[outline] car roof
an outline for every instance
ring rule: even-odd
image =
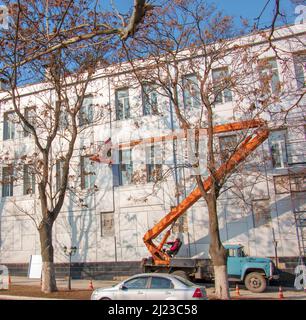
[[[132,276],[131,279],[132,277],[147,276],[154,276],[169,277],[173,277],[174,275],[163,273],[159,273],[153,272],[155,273],[143,273],[137,274]]]

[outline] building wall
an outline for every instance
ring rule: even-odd
[[[60,214],[55,223],[54,231],[55,262],[65,262],[68,258],[63,254],[62,246],[78,246],[77,254],[71,259],[76,262],[88,262],[140,260],[149,254],[141,239],[146,231],[162,218],[178,200],[175,194],[175,171],[171,174],[153,194],[154,184],[142,182],[125,186],[114,186],[112,168],[105,164],[92,163],[97,191],[84,191],[83,195],[87,208],[76,205],[77,199],[68,193]],[[241,191],[245,198],[244,202],[231,191],[224,192],[218,202],[219,223],[221,238],[224,243],[242,243],[250,255],[261,256],[274,256],[273,233],[278,243],[278,256],[299,256],[295,222],[289,193],[276,194],[273,180],[273,176],[287,173],[287,168],[274,169],[269,158],[260,170],[260,179],[252,177],[246,169],[243,176],[245,187]],[[95,91],[94,102],[103,105],[110,103],[112,112],[106,116],[102,122],[87,129],[78,137],[71,170],[79,177],[80,171],[80,157],[83,153],[82,148],[98,141],[104,141],[115,132],[120,141],[125,141],[171,133],[170,103],[166,98],[160,98],[159,105],[163,106],[164,116],[141,116],[142,105],[140,87],[134,86],[128,88],[133,119],[115,121],[115,89],[124,83],[125,75],[97,77],[89,89]],[[16,181],[14,187],[14,196],[0,199],[0,263],[24,263],[29,261],[31,255],[40,253],[39,237],[33,220],[25,212],[30,213],[34,220],[39,221],[39,202],[36,189],[36,195],[23,195],[22,182]],[[183,245],[178,255],[188,257],[209,257],[208,213],[204,201],[200,200],[186,212],[188,230],[178,233],[183,240]],[[24,138],[22,128],[18,128],[14,139],[1,141],[0,150],[2,154],[7,151],[16,158],[20,155],[35,150],[31,136]],[[299,110],[288,126],[288,139],[294,140],[298,139],[296,131],[289,129],[299,127],[301,132],[299,138],[305,142],[303,122],[305,115],[305,101],[301,101]],[[217,116],[220,123],[239,119],[234,106],[235,100],[218,106]],[[191,174],[187,168],[178,172],[179,181],[183,186],[179,201],[193,189],[195,183],[186,179]],[[112,235],[103,235],[101,215],[112,212],[114,219],[114,228]],[[146,170],[143,161],[145,157],[144,150],[136,147],[133,151],[134,169]],[[256,211],[259,206],[267,208],[272,219],[265,221],[256,221]],[[270,154],[269,143],[267,140],[257,151],[258,158],[263,159],[265,154]],[[168,161],[173,160],[173,143],[168,141],[165,148]],[[2,120],[0,127],[0,137],[3,137],[3,113],[9,109],[9,104],[1,105],[0,116]],[[65,141],[59,138],[57,146],[53,149],[54,153],[65,148]],[[31,95],[23,97],[23,104],[36,103],[35,97]],[[288,39],[279,41],[278,46],[292,48],[292,43]],[[287,97],[282,103],[289,106],[295,97]],[[293,84],[285,78],[283,72],[279,72],[280,76],[289,87]],[[264,55],[273,56],[273,50],[267,50]],[[35,91],[39,85],[24,89]],[[182,155],[182,149],[178,146],[177,156]],[[242,178],[235,174],[233,178],[238,181]],[[275,121],[266,115],[271,124]],[[177,120],[174,119],[173,127],[177,126]],[[75,186],[80,183],[80,179],[76,179]],[[300,51],[297,44],[294,50]]]

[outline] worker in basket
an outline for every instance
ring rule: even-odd
[[[172,256],[176,254],[180,248],[182,243],[180,239],[181,238],[177,238],[173,241],[170,241],[165,244],[170,245],[171,245],[170,249],[168,250],[163,250],[170,256]]]

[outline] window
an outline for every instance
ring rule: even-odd
[[[35,119],[35,107],[27,107],[26,109],[25,107],[24,115],[25,119],[32,125],[34,125]],[[30,129],[25,126],[24,129],[24,137],[28,137],[31,132]]]
[[[128,89],[119,89],[121,90],[116,90],[115,98],[116,108],[116,116],[117,120],[129,119],[130,117],[130,113],[129,96]]]
[[[230,81],[227,67],[223,68],[220,68],[212,70],[213,85],[214,89],[213,88],[215,95],[215,103],[220,104],[232,101],[232,94],[229,88],[230,86]]]
[[[162,155],[162,151],[159,149],[161,149],[159,145],[153,145],[155,144],[152,145],[147,147],[146,150],[146,160],[147,178],[147,182],[155,182],[161,179],[162,177],[162,159],[159,157]]]
[[[183,94],[184,104],[185,108],[199,108],[201,99],[200,98],[200,90],[198,85],[198,81],[195,75],[185,75],[183,79]]]
[[[304,88],[306,85],[306,53],[302,54],[299,54],[294,57],[294,62],[295,72],[297,84],[298,89]]]
[[[227,136],[223,136],[219,137],[220,155],[220,156],[222,163],[226,162],[237,148],[237,136],[235,135],[231,135]]]
[[[114,213],[112,212],[104,212],[100,214],[101,220],[101,236],[103,237],[110,236],[114,236]]]
[[[13,196],[13,167],[11,166],[7,167],[3,167],[2,170],[2,197],[8,197]]]
[[[305,175],[301,174],[295,174],[288,176],[289,175],[273,176],[275,191],[276,194],[281,194],[290,193],[290,191],[297,192],[302,192],[306,191],[306,179]]]
[[[241,248],[237,248],[237,256],[240,257],[246,257],[246,255],[243,248],[239,247]]]
[[[127,289],[147,289],[148,277],[141,277],[139,278],[135,278],[125,282],[124,285]]]
[[[281,194],[288,193],[290,192],[289,177],[288,175],[284,175],[280,176],[275,176],[273,177],[274,183],[274,187],[276,195],[277,194]]]
[[[290,186],[292,191],[297,192],[305,192],[306,190],[306,178],[305,173],[300,173],[302,174],[295,174],[290,176],[290,182],[291,186]]]
[[[156,114],[158,113],[157,104],[158,106],[157,98],[157,94],[156,85],[150,84],[143,84],[142,89],[143,110],[143,112],[144,115],[149,115]]]
[[[273,131],[270,133],[269,140],[272,162],[274,168],[282,168],[286,167],[288,163],[288,159],[286,149],[287,130],[279,130],[277,131]]]
[[[275,58],[272,58],[268,59],[264,59],[259,62],[259,66],[260,78],[263,90],[267,90],[267,89],[273,93],[277,93],[279,90],[280,84],[278,71],[276,59]]]
[[[127,185],[132,183],[133,173],[132,153],[130,149],[126,149],[124,150],[119,150],[119,184],[122,185]]]
[[[171,281],[168,279],[160,277],[152,277],[151,282],[150,288],[153,289],[172,289],[174,287]]]
[[[59,191],[62,183],[63,173],[63,169],[64,161],[62,160],[56,160],[56,191]]]
[[[35,193],[35,175],[33,171],[32,172],[33,168],[28,165],[24,165],[23,172],[23,193],[24,195],[33,194]]]
[[[257,227],[264,225],[269,226],[269,225],[271,221],[271,216],[270,209],[269,200],[253,200],[252,203],[253,214],[254,222],[254,226]]]
[[[90,94],[89,96],[84,97],[83,104],[79,112],[79,125],[82,126],[93,123],[94,117],[93,102],[93,98]]]
[[[227,250],[226,248],[226,253],[227,257],[235,257],[236,255],[236,249],[232,248],[228,248]]]
[[[4,113],[4,121],[3,136],[3,140],[14,139],[15,135],[15,123],[14,123],[12,118],[14,114],[14,112],[8,112]]]
[[[61,104],[58,100],[56,103],[57,107],[60,104],[60,108],[59,124],[59,128],[62,129],[67,129],[69,124],[68,111],[67,113],[66,107],[68,103],[67,99],[60,102],[62,103]]]
[[[82,156],[81,159],[81,188],[84,189],[90,189],[94,187],[95,179],[95,171],[94,166],[91,160],[90,161],[90,156]]]

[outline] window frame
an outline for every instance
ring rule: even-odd
[[[9,116],[14,114],[16,112],[12,111],[5,111],[3,115],[3,140],[11,140],[15,139],[15,133],[16,129],[15,124],[12,120],[9,120]]]
[[[84,190],[88,190],[94,188],[95,184],[95,178],[94,170],[92,171],[87,172],[85,166],[85,159],[88,159],[89,161],[90,166],[94,165],[91,163],[93,163],[90,159],[90,157],[93,155],[87,155],[85,156],[81,156],[80,158],[81,176],[81,189]],[[89,177],[89,184],[87,187],[87,181],[86,177]],[[94,178],[92,178],[93,176]]]
[[[94,120],[94,105],[93,103],[94,97],[92,94],[88,94],[84,96],[83,103],[80,109],[79,112],[78,116],[79,120],[79,126],[82,127],[86,125],[90,125],[93,124]],[[89,104],[84,104],[84,103],[86,100],[90,100],[91,103]]]
[[[305,66],[306,62],[306,52],[296,52],[298,53],[294,53],[293,58],[294,69],[296,84],[298,90],[300,90],[306,87],[306,70]],[[301,79],[299,79],[299,72],[301,76]],[[298,60],[302,57],[303,58],[299,61],[297,61]],[[299,80],[303,80],[304,81],[299,81]],[[302,60],[305,59],[305,61]]]
[[[119,185],[121,186],[125,186],[132,185],[133,183],[133,166],[132,149],[120,149],[119,152]],[[122,163],[123,158],[123,154],[121,153],[128,151],[130,152],[130,163]],[[130,181],[129,179],[128,183],[123,183],[124,179],[123,178],[123,172],[129,171],[130,170],[131,170]],[[123,167],[127,168],[127,171],[125,168],[123,171]]]
[[[230,76],[229,70],[229,66],[220,66],[222,67],[213,68],[211,71],[213,90],[214,100],[214,104],[223,104],[228,103],[233,101],[233,95],[232,91],[228,88],[222,88],[224,85],[224,80],[225,78]],[[219,72],[221,74],[224,70],[226,71],[223,76],[215,76],[213,75]],[[217,97],[221,97],[221,99],[219,98]]]
[[[100,212],[100,233],[101,237],[113,237],[115,234],[115,229],[114,212],[112,211],[106,211],[104,212]],[[104,224],[103,217],[104,216],[108,214],[111,214],[112,216],[112,222],[111,226],[112,226],[110,234],[107,233],[107,234],[103,232],[104,228]]]
[[[29,171],[30,165],[28,164],[24,164],[23,169],[23,195],[30,195],[35,194],[35,187],[36,183],[35,174],[30,172]],[[28,190],[31,190],[31,192],[28,192]]]
[[[174,286],[173,281],[167,278],[156,276],[151,276],[151,278],[149,284],[148,289],[153,290],[170,290],[174,289]],[[152,287],[152,283],[154,279],[160,279],[168,281],[170,283],[170,287],[166,288],[164,287],[154,288]]]
[[[142,112],[143,116],[158,114],[158,98],[157,85],[153,83],[146,82],[141,85],[142,103]],[[153,103],[152,100],[152,94],[155,94],[155,100]],[[150,88],[149,92],[146,92],[145,88]]]
[[[272,130],[269,136],[268,142],[269,146],[269,148],[273,169],[280,169],[287,168],[289,164],[288,159],[289,161],[287,148],[288,140],[288,133],[287,128],[283,128],[285,129],[276,130]],[[275,134],[278,132],[284,132],[283,137],[284,135],[284,140],[272,140],[273,134]],[[277,162],[275,161],[274,152],[277,152],[276,149],[273,149],[275,145],[277,145],[280,159],[280,166],[277,166]],[[284,145],[282,145],[282,142],[284,142]]]
[[[189,74],[183,75],[182,79],[183,93],[183,98],[184,108],[187,109],[199,109],[201,106],[201,100],[199,82],[197,77],[195,73],[193,73]],[[191,92],[191,89],[193,88],[196,87],[195,93],[195,97]],[[191,104],[187,103],[187,99],[193,102]],[[197,81],[195,82],[192,81],[191,78],[193,78]],[[192,84],[192,88],[188,88],[191,87],[191,82]]]
[[[131,279],[128,280],[123,283],[123,286],[127,288],[125,289],[132,290],[141,290],[148,289],[149,284],[150,276],[141,276]],[[130,288],[126,286],[126,283],[130,282],[134,280],[138,280],[140,279],[146,279],[146,286],[142,288]]]
[[[14,170],[13,166],[3,166],[2,169],[2,198],[10,197],[14,196]],[[5,176],[4,173],[4,172],[7,168],[9,174]],[[9,182],[5,182],[6,177],[7,178],[9,178]],[[7,191],[5,195],[5,190],[8,190],[8,193]]]
[[[124,88],[119,88],[115,90],[115,102],[116,116],[116,120],[126,120],[131,118],[130,109],[130,105],[129,88],[127,87],[122,87]],[[121,98],[122,99],[126,99],[127,101],[127,108],[124,103],[123,105],[122,103],[122,109],[121,111],[119,107]],[[125,90],[127,94],[126,97],[120,98],[118,96],[120,92],[124,92]],[[122,113],[122,118],[120,115],[120,110]]]
[[[32,117],[30,116],[32,115],[30,115],[32,111],[35,112],[36,112],[36,106],[32,106],[30,107],[26,107],[24,110],[24,116],[25,118],[29,123],[33,125],[31,122],[31,118],[36,117],[35,116],[34,114]],[[24,127],[24,131],[23,129],[24,135],[24,137],[26,137],[30,136],[32,132],[28,129],[27,128],[25,124]]]
[[[159,181],[162,177],[162,173],[163,165],[162,163],[156,163],[154,162],[156,158],[155,153],[156,147],[163,147],[159,145],[152,143],[153,144],[147,146],[145,150],[146,156],[146,171],[147,183]],[[158,150],[161,152],[162,154],[162,150]]]
[[[267,64],[264,66],[259,64],[259,69],[260,79],[261,85],[265,86],[265,83],[262,81],[261,76],[262,78],[265,74],[266,75],[272,78],[269,81],[269,91],[273,94],[275,94],[279,92],[280,81],[279,70],[277,61],[276,57],[267,57],[259,60],[261,61],[259,62]],[[275,66],[273,66],[274,61],[275,62]],[[274,78],[276,75],[277,79]],[[275,80],[275,84],[274,81],[274,79]]]
[[[236,150],[239,143],[237,134],[230,134],[228,135],[223,135],[218,137],[219,146],[220,156],[221,163],[226,163],[224,162],[228,161],[235,151]],[[222,149],[222,147],[221,140],[227,138],[235,138],[235,147],[231,149],[231,145],[228,149]],[[226,156],[225,154],[226,152]]]

